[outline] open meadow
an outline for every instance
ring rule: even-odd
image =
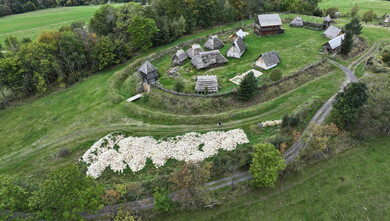
[[[361,14],[361,15],[366,11],[370,9],[373,9],[376,14],[381,17],[385,14],[389,14],[390,5],[390,1],[380,0],[328,0],[322,0],[319,4],[320,9],[324,9],[332,7],[338,7],[340,12],[343,14],[351,13],[350,12],[352,8],[356,4],[358,4],[360,10],[359,14]]]

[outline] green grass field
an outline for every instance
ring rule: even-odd
[[[210,209],[201,210],[196,212],[182,212],[171,215],[156,217],[155,220],[271,220],[386,220],[390,215],[390,189],[389,185],[390,177],[386,174],[390,173],[390,137],[384,137],[367,142],[361,143],[352,147],[352,149],[338,156],[307,167],[302,174],[295,174],[278,180],[275,188],[253,190],[247,188],[246,194],[240,189],[234,192],[226,189],[222,193],[226,198],[221,206]]]
[[[324,9],[332,7],[339,7],[339,11],[343,14],[350,13],[350,12],[352,8],[355,4],[358,4],[360,10],[359,14],[363,14],[366,10],[372,9],[376,12],[378,16],[382,16],[385,14],[389,14],[390,5],[390,1],[380,0],[329,0],[322,0],[319,4],[320,8]]]
[[[28,36],[32,40],[37,39],[39,35],[42,30],[50,31],[57,30],[63,26],[69,25],[74,22],[81,21],[88,23],[90,18],[94,15],[95,11],[101,7],[101,5],[96,5],[92,6],[86,6],[64,7],[54,8],[34,11],[26,13],[7,16],[0,18],[0,42],[2,43],[7,36],[15,36],[20,40]],[[119,3],[114,5],[120,5]]]

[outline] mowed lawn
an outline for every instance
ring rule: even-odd
[[[351,10],[355,4],[358,4],[360,10],[359,14],[361,14],[361,15],[366,11],[370,9],[373,9],[377,14],[380,17],[387,13],[388,14],[389,14],[390,6],[390,1],[380,0],[322,0],[319,4],[320,9],[324,9],[332,7],[339,7],[339,11],[343,14],[350,13]]]
[[[90,19],[94,14],[102,5],[95,5],[91,6],[86,6],[64,7],[55,8],[39,10],[26,13],[0,17],[0,41],[2,44],[7,36],[15,36],[20,40],[26,37],[28,37],[34,40],[38,38],[39,34],[42,30],[50,31],[57,30],[63,26],[69,25],[74,22],[81,21],[88,23]],[[120,4],[113,4],[116,5],[122,5]]]
[[[387,220],[390,216],[390,176],[387,176],[390,172],[390,137],[384,137],[355,145],[350,150],[337,157],[323,161],[315,165],[311,165],[301,174],[295,174],[278,181],[275,188],[255,190],[250,190],[245,194],[230,193],[225,203],[218,207],[192,212],[182,212],[171,215],[156,217],[155,220],[246,220],[373,220]]]

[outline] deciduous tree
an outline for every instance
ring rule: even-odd
[[[132,44],[134,48],[138,49],[145,50],[149,48],[153,45],[152,40],[155,34],[159,31],[156,26],[156,24],[154,20],[149,18],[145,18],[137,15],[133,19],[128,27],[128,30],[130,34],[131,44]]]

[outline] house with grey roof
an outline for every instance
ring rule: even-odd
[[[146,61],[139,69],[138,71],[145,84],[149,85],[153,83],[158,81],[158,75],[157,68],[154,66],[148,61]]]
[[[247,46],[244,42],[242,38],[238,37],[236,39],[228,50],[227,53],[227,57],[240,58],[245,51]]]
[[[255,20],[254,31],[258,36],[266,36],[284,33],[284,29],[282,27],[282,22],[280,17],[279,14],[265,14],[261,15],[258,15]]]
[[[197,76],[196,79],[195,92],[198,93],[217,93],[219,89],[219,87],[218,80],[216,75],[208,75],[204,76]]]
[[[219,39],[217,35],[212,35],[214,36],[210,36],[208,40],[205,42],[204,47],[205,48],[209,50],[216,50],[221,48],[225,46],[224,45],[223,42]]]
[[[337,37],[332,39],[323,45],[323,50],[328,53],[335,53],[339,51],[340,51],[342,43],[343,39],[344,41],[345,34],[343,34]]]
[[[213,50],[215,51],[202,52],[192,58],[191,62],[194,67],[199,70],[202,69],[209,68],[226,64],[228,61],[220,52],[219,50]]]
[[[332,39],[343,34],[343,33],[342,29],[339,28],[335,26],[331,25],[326,29],[325,33],[324,31],[324,36],[327,38]]]
[[[193,44],[187,51],[187,53],[188,57],[192,59],[195,56],[202,52],[204,52],[204,51],[199,44]]]
[[[297,16],[290,24],[290,26],[295,27],[302,27],[304,26],[302,18],[299,16]]]
[[[235,33],[235,34],[231,36],[231,38],[234,42],[237,38],[241,38],[244,39],[246,35],[250,34],[246,32],[244,32],[241,28],[240,30]]]
[[[329,14],[324,18],[323,23],[323,30],[326,30],[331,24],[332,20]]]
[[[179,50],[174,54],[172,58],[173,64],[177,66],[181,65],[185,62],[188,57],[188,56],[184,50],[181,49]]]
[[[258,67],[262,68],[266,70],[270,69],[278,65],[280,61],[280,57],[278,53],[274,50],[269,52],[268,52],[261,55],[256,59],[255,64]]]
[[[387,15],[384,21],[386,23],[390,23],[390,15]]]

